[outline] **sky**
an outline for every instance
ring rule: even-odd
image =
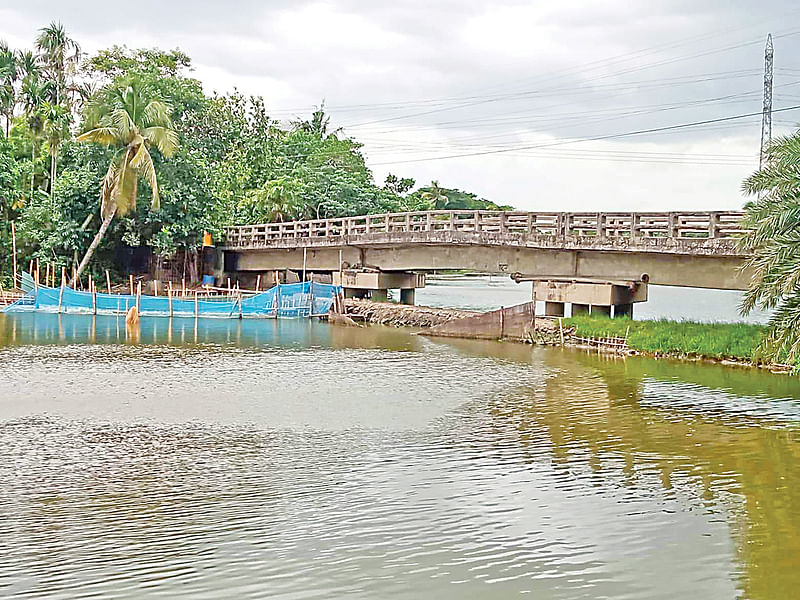
[[[742,180],[758,166],[763,92],[764,46],[768,32],[774,36],[773,136],[790,133],[800,121],[800,106],[800,6],[791,1],[720,0],[572,1],[379,0],[281,1],[140,0],[134,9],[97,0],[0,2],[0,37],[16,48],[30,47],[39,28],[58,19],[89,54],[110,46],[179,48],[193,59],[193,73],[208,93],[233,91],[263,96],[273,119],[307,117],[323,100],[333,127],[363,143],[365,156],[379,184],[390,172],[424,185],[434,180],[519,209],[544,211],[723,210],[740,208],[745,201],[740,190]]]

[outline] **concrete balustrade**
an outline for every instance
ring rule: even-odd
[[[226,230],[225,247],[232,249],[250,249],[277,246],[280,241],[295,240],[299,243],[320,238],[343,238],[355,236],[373,236],[381,234],[414,234],[424,232],[488,233],[503,236],[533,238],[607,238],[628,239],[629,245],[636,246],[639,239],[676,239],[687,240],[710,239],[735,239],[743,233],[740,223],[743,213],[728,211],[694,212],[548,212],[439,210],[435,211],[394,213],[341,218],[273,223],[231,227]]]

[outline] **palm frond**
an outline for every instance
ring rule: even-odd
[[[117,143],[119,140],[117,136],[117,130],[110,127],[99,127],[81,134],[74,139],[79,142],[91,142],[106,145],[111,145]]]
[[[143,137],[156,147],[162,155],[169,157],[173,155],[179,146],[179,139],[177,133],[172,129],[160,126],[146,127],[141,133]]]

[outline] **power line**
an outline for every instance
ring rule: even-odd
[[[581,139],[567,140],[544,144],[539,144],[514,148],[491,150],[427,158],[405,160],[382,163],[376,163],[372,166],[378,166],[390,164],[399,164],[431,161],[476,156],[498,154],[524,150],[536,149],[589,141],[597,141],[642,135],[682,129],[710,124],[720,123],[739,119],[762,115],[758,112],[731,116],[661,127],[637,130],[618,134],[612,134]],[[775,110],[773,112],[783,112],[800,108],[800,104]]]

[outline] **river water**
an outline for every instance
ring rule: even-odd
[[[648,302],[635,304],[634,315],[636,319],[657,319],[690,320],[706,322],[736,322],[765,323],[769,317],[769,313],[757,310],[744,317],[739,312],[742,292],[727,290],[717,290],[650,285]],[[494,275],[454,276],[429,276],[427,288],[417,290],[417,304],[429,306],[459,308],[483,311],[493,310],[505,306],[511,306],[531,301],[531,282],[516,283],[506,274]],[[538,314],[544,314],[543,302],[539,302]]]
[[[11,313],[0,320],[0,598],[98,599],[347,598],[455,599],[523,597],[557,599],[636,598],[771,599],[796,597],[800,582],[800,384],[793,378],[735,368],[634,358],[614,359],[574,350],[466,340],[436,340],[389,328],[348,329],[302,320],[260,321],[143,319],[139,332],[127,332],[119,318]]]

